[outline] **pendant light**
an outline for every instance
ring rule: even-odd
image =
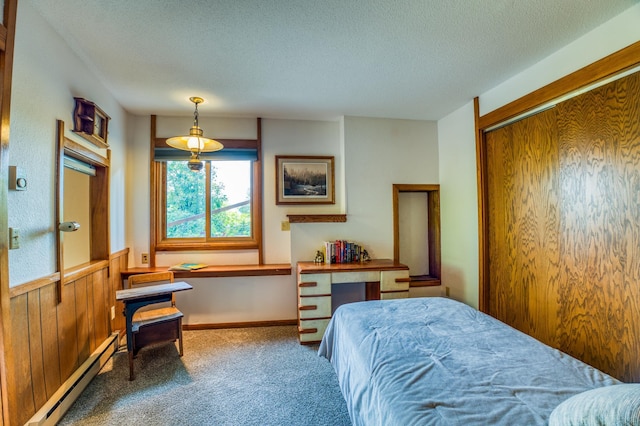
[[[194,119],[193,125],[190,129],[189,135],[172,137],[167,139],[166,143],[173,148],[191,152],[191,157],[188,163],[189,169],[193,171],[199,171],[203,169],[203,164],[199,157],[200,153],[217,151],[223,149],[223,145],[218,141],[203,136],[203,130],[199,127],[198,120],[198,104],[203,103],[205,99],[198,97],[191,97],[189,100],[195,104]]]

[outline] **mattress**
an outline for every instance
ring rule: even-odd
[[[358,302],[340,306],[332,317],[319,348],[319,355],[326,357],[334,367],[354,425],[546,425],[554,408],[569,397],[591,389],[621,383],[612,377],[505,324],[466,305],[447,298],[414,298],[394,300]]]

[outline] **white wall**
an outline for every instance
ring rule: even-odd
[[[471,100],[468,104],[453,112],[438,122],[440,161],[443,281],[451,288],[451,296],[474,306],[478,306],[478,228],[474,121],[473,104]],[[638,4],[519,74],[479,96],[480,114],[483,115],[612,53],[640,40],[640,4]]]
[[[424,121],[345,117],[342,125],[344,129],[344,182],[336,181],[344,185],[346,198],[344,208],[347,218],[347,223],[292,224],[291,260],[293,264],[301,260],[312,260],[323,241],[341,239],[357,242],[364,246],[373,258],[393,258],[393,228],[392,187],[393,183],[416,184],[438,184],[438,151],[436,122]]]
[[[438,159],[437,130],[435,122],[347,117],[340,121],[314,121],[262,119],[263,188],[263,219],[265,263],[292,263],[294,272],[298,260],[312,260],[323,241],[337,238],[361,242],[376,257],[393,257],[392,183],[438,183]],[[188,324],[195,324],[296,319],[296,302],[295,273],[289,276],[195,279],[189,280],[195,290],[179,294],[177,300]],[[336,204],[331,205],[275,205],[275,155],[329,155],[335,157]],[[134,117],[131,128],[135,129],[130,154],[129,201],[137,200],[136,207],[127,212],[128,229],[127,240],[132,248],[132,264],[140,265],[140,253],[149,251],[148,204],[140,200],[148,200],[149,122],[148,117]],[[255,138],[255,119],[219,118],[205,118],[201,117],[200,123],[206,135],[216,138]],[[182,261],[199,261],[209,264],[255,263],[251,252],[214,252],[159,254],[158,265],[168,265]],[[291,231],[281,231],[281,223],[288,220],[286,214],[336,214],[347,213],[347,223],[291,224]],[[158,117],[157,136],[164,137],[183,132],[190,124],[189,117],[179,118]],[[242,133],[251,126],[253,134]]]
[[[438,122],[440,173],[441,219],[441,235],[442,283],[450,289],[450,297],[464,302],[474,307],[478,307],[478,217],[475,138],[475,130],[473,104],[470,103]]]
[[[30,1],[21,1],[18,5],[12,90],[9,156],[9,163],[20,167],[25,171],[28,181],[28,190],[23,192],[8,191],[8,226],[20,228],[22,236],[21,248],[9,252],[10,287],[56,272],[55,234],[58,226],[54,223],[55,189],[55,173],[56,119],[64,120],[66,136],[88,147],[95,147],[72,133],[73,123],[74,95],[96,102],[111,117],[108,140],[112,148],[111,169],[111,250],[116,251],[124,248],[124,193],[123,180],[124,172],[126,115],[107,90],[32,7]]]

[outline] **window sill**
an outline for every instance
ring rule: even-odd
[[[262,276],[285,275],[291,275],[291,264],[266,264],[264,265],[212,265],[201,269],[190,271],[174,271],[174,277],[182,279],[187,278],[231,277]],[[132,275],[137,274],[166,271],[168,270],[169,266],[159,266],[155,267],[135,267],[120,271],[123,280]]]

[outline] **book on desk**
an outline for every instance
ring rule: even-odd
[[[208,266],[208,265],[200,263],[180,263],[182,264],[177,264],[172,266],[167,269],[170,271],[190,271],[204,268]]]

